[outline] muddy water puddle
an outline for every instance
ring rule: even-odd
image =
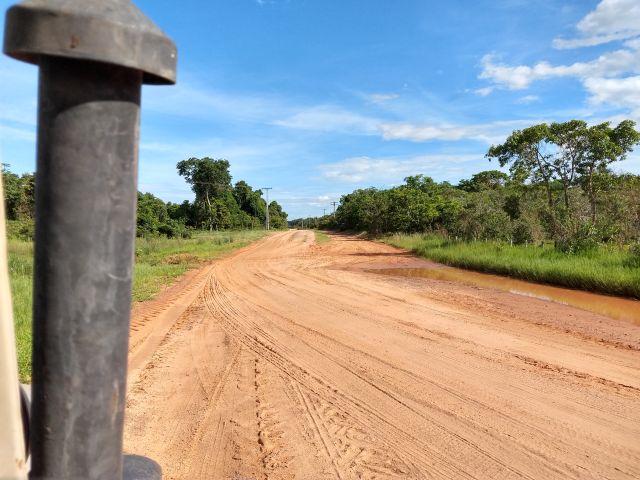
[[[640,301],[636,300],[593,293],[534,283],[502,276],[480,273],[437,264],[432,267],[422,268],[394,268],[372,269],[368,271],[378,274],[456,282],[468,285],[486,287],[509,292],[513,294],[525,296],[576,307],[591,312],[640,325]]]

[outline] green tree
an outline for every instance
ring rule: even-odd
[[[265,216],[265,202],[262,198],[262,193],[260,190],[254,191],[251,186],[241,179],[235,185],[233,189],[233,195],[240,209],[249,215],[264,220]]]
[[[17,220],[32,221],[35,210],[35,178],[34,174],[26,173],[19,176],[9,170],[9,164],[1,164],[2,176],[4,188],[6,216],[10,220]]]
[[[514,131],[502,145],[491,146],[486,156],[489,160],[497,159],[501,167],[509,165],[512,178],[527,179],[534,183],[542,182],[545,187],[549,209],[553,209],[553,198],[551,185],[553,178],[553,172],[550,162],[550,155],[548,142],[549,134],[549,127],[545,123]]]
[[[196,196],[195,203],[204,202],[210,210],[212,209],[212,199],[225,197],[225,193],[230,193],[232,176],[229,171],[230,165],[228,161],[224,159],[213,159],[206,157],[201,159],[197,158],[192,158],[180,161],[177,165],[178,174],[183,176],[190,185]]]
[[[611,163],[625,159],[627,154],[640,142],[640,132],[635,130],[635,122],[628,119],[619,123],[615,128],[611,128],[609,122],[604,123],[590,127],[587,134],[588,148],[579,165],[578,169],[582,176],[581,186],[586,193],[589,199],[591,214],[591,221],[595,224],[597,220],[597,207],[599,195],[608,184],[608,168]]]
[[[137,236],[141,237],[158,234],[160,226],[166,223],[169,218],[166,205],[162,200],[149,193],[144,193],[138,192],[137,201]]]
[[[562,186],[564,202],[567,212],[570,212],[570,202],[569,189],[574,185],[579,168],[588,150],[589,145],[588,140],[588,131],[586,122],[579,120],[571,120],[571,121],[560,123],[553,123],[549,126],[547,141],[549,144],[554,146],[553,151],[548,157],[548,164],[556,179],[560,182]]]
[[[287,214],[283,210],[281,206],[276,201],[272,201],[269,205],[269,215],[270,227],[276,229],[283,229],[287,228],[288,224],[287,219]]]
[[[489,189],[497,189],[505,186],[509,179],[508,175],[501,171],[497,170],[491,170],[489,171],[485,171],[472,175],[471,179],[468,180],[464,179],[459,182],[458,187],[467,192],[478,192]]]

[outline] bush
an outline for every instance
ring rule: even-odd
[[[7,220],[7,237],[11,239],[15,239],[29,241],[33,240],[34,236],[34,224],[33,220]]]
[[[583,224],[576,229],[574,233],[564,235],[556,241],[556,249],[564,253],[573,254],[585,253],[596,250],[599,245],[599,236],[596,227],[591,224]]]
[[[514,244],[522,245],[523,244],[530,243],[533,241],[533,237],[532,230],[530,226],[527,222],[520,220],[514,222],[512,232],[512,236]]]
[[[190,238],[191,234],[190,230],[182,223],[176,220],[169,219],[164,223],[160,224],[158,228],[158,233],[165,236],[169,238]]]

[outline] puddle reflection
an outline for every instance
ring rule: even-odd
[[[437,280],[458,282],[463,284],[493,288],[512,293],[576,307],[612,318],[631,322],[640,325],[640,301],[540,284],[494,275],[476,272],[444,266],[435,265],[431,268],[401,268],[373,269],[368,271],[375,273],[396,276],[422,278]]]

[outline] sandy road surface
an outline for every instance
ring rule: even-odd
[[[473,479],[627,479],[640,477],[640,327],[613,322],[572,308],[500,292],[434,281],[396,278],[365,272],[370,268],[408,265],[421,262],[395,249],[349,237],[335,237],[323,246],[315,245],[312,232],[287,232],[275,234],[185,277],[179,285],[133,312],[125,450],[153,457],[162,464],[166,479]]]

